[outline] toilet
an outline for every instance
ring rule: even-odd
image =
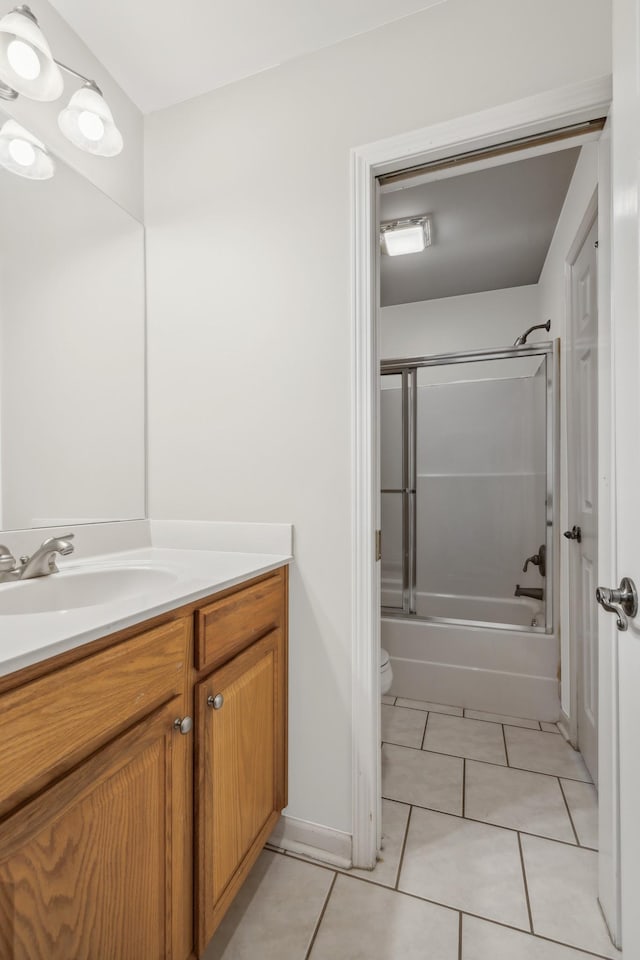
[[[392,669],[390,663],[389,655],[385,650],[381,648],[380,655],[380,679],[381,695],[384,695],[388,693],[391,687],[393,678]]]

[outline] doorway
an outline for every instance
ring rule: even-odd
[[[356,777],[354,783],[354,862],[371,867],[376,845],[376,816],[379,777],[377,700],[378,672],[377,644],[380,592],[377,570],[371,566],[374,529],[379,526],[376,479],[373,465],[377,459],[378,441],[374,427],[378,416],[377,375],[380,329],[372,320],[375,312],[373,299],[375,268],[378,257],[377,227],[379,198],[375,189],[375,178],[380,172],[386,174],[425,160],[443,160],[459,152],[465,154],[501,143],[528,132],[557,129],[559,116],[575,124],[606,113],[609,91],[589,84],[582,91],[572,90],[569,108],[565,94],[538,97],[487,115],[480,115],[420,132],[405,140],[401,138],[354,152],[353,179],[356,202],[354,243],[355,297],[354,306],[356,358],[355,391],[355,492],[356,576],[354,686],[354,757],[356,761]]]

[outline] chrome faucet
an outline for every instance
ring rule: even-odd
[[[517,585],[514,594],[515,597],[526,597],[540,601],[544,601],[544,592],[543,588],[530,588]]]
[[[73,540],[74,534],[70,533],[60,537],[53,537],[45,540],[31,557],[24,556],[17,561],[6,546],[0,544],[0,583],[37,578],[59,572],[56,562],[56,554],[66,556],[74,552]]]

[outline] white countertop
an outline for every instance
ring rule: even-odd
[[[72,576],[74,572],[124,568],[137,568],[162,570],[170,574],[164,582],[149,587],[144,593],[79,608],[38,613],[0,615],[0,675],[5,675],[176,608],[277,568],[291,561],[291,555],[227,552],[198,549],[176,549],[164,547],[146,547],[80,560],[59,558],[60,573],[50,575],[59,579]],[[40,584],[50,578],[49,577],[12,584],[0,584],[0,590],[38,590]]]

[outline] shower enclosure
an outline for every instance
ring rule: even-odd
[[[556,620],[554,507],[556,503],[558,341],[435,356],[383,361],[381,371],[380,433],[382,522],[382,646],[389,652],[394,678],[391,694],[417,700],[445,703],[492,713],[555,720],[558,715],[559,640],[554,628]]]
[[[552,634],[554,626],[554,495],[556,424],[555,390],[557,358],[553,342],[382,362],[381,368],[382,613],[387,617]]]

